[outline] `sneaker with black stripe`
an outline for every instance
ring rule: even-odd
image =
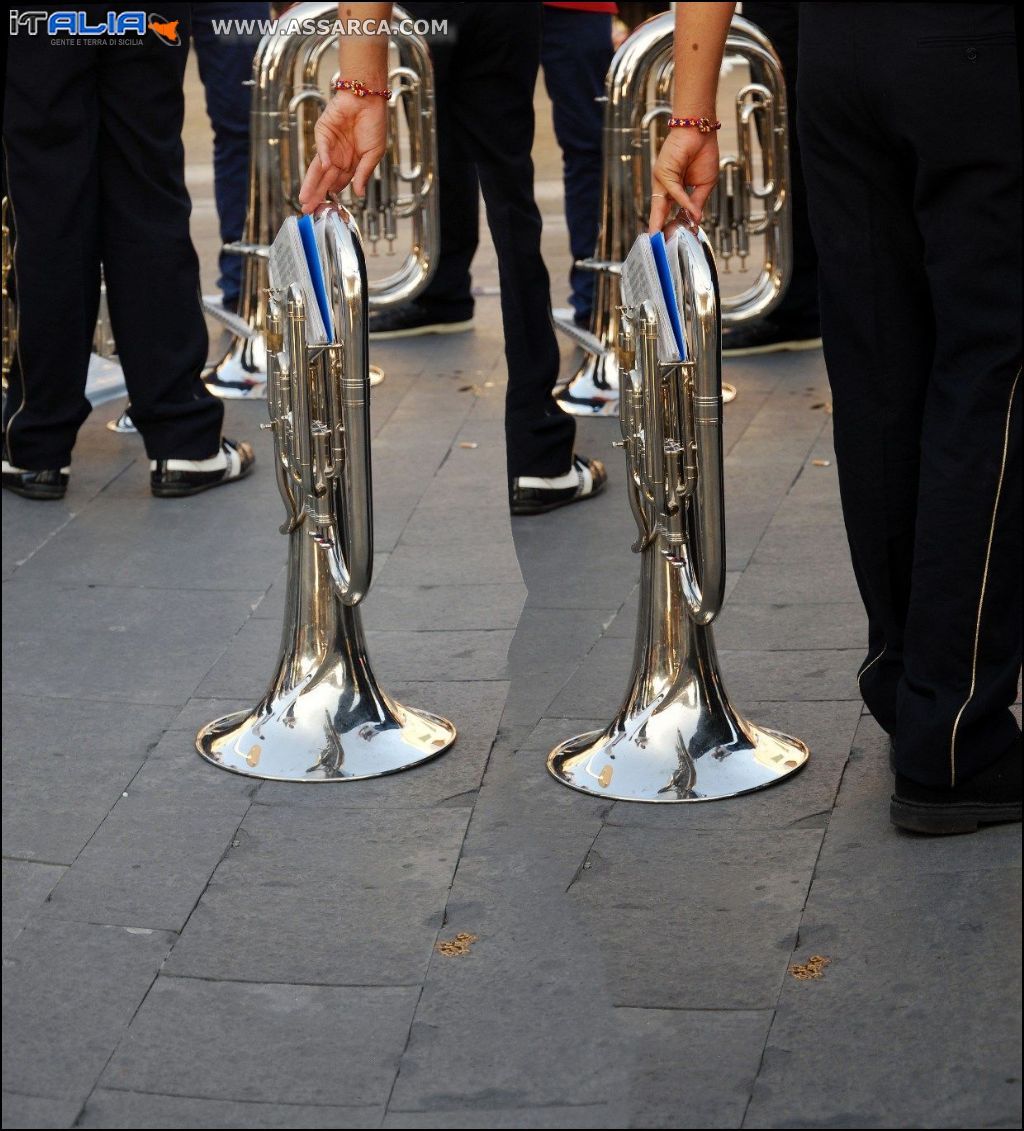
[[[514,479],[512,484],[510,506],[512,515],[530,515],[542,513],[594,497],[602,491],[607,481],[607,472],[602,461],[574,455],[571,467],[564,475],[550,478],[520,476]]]
[[[248,442],[222,439],[220,450],[212,457],[202,460],[173,459],[155,460],[150,461],[152,495],[159,498],[176,498],[187,497],[246,477],[252,470],[255,460],[253,448]]]

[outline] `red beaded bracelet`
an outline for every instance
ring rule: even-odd
[[[337,79],[331,84],[331,89],[336,92],[346,91],[352,93],[358,97],[376,96],[389,100],[394,92],[389,88],[378,90],[372,90],[359,80]]]
[[[707,117],[669,117],[668,126],[673,128],[686,127],[696,128],[701,134],[708,134],[720,129],[722,125],[721,121],[713,121]]]

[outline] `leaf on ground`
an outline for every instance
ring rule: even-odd
[[[435,945],[435,950],[440,954],[447,957],[456,957],[468,954],[473,943],[478,941],[479,936],[460,931],[454,938],[447,940],[439,940]]]
[[[831,964],[831,958],[820,955],[812,955],[806,963],[792,964],[789,968],[790,975],[798,980],[816,980],[822,977],[826,968]]]

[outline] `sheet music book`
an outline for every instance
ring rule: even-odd
[[[643,232],[637,239],[623,263],[620,280],[622,296],[626,305],[635,306],[644,301],[651,301],[657,315],[659,336],[658,353],[662,361],[680,360],[685,357],[685,348],[679,315],[677,288],[681,283],[677,261],[674,273],[669,262],[678,255],[678,249],[673,241],[671,257],[660,232],[653,236]]]
[[[323,268],[323,245],[325,237],[323,221],[318,224],[319,232],[315,231],[313,218],[305,214],[297,221],[318,304],[329,341],[334,341],[333,325]]]
[[[305,303],[307,338],[308,344],[323,344],[331,340],[325,325],[311,267],[297,217],[288,215],[271,246],[269,258],[269,278],[272,289],[285,288],[293,283],[298,286]],[[315,249],[312,261],[319,276],[320,286],[326,300],[326,293],[319,253]]]

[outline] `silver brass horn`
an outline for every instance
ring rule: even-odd
[[[445,751],[456,739],[455,727],[443,718],[399,704],[378,687],[369,663],[357,606],[369,589],[373,556],[368,357],[365,262],[353,221],[345,208],[333,205],[320,208],[325,218],[325,274],[336,331],[336,345],[307,345],[303,296],[295,285],[268,295],[268,404],[275,443],[275,470],[288,517],[281,529],[289,537],[286,604],[280,661],[266,694],[254,708],[221,718],[200,729],[196,742],[200,755],[222,768],[259,778],[307,782],[335,781],[378,776],[416,765]]]
[[[646,229],[650,206],[653,168],[670,117],[673,70],[674,16],[670,12],[652,17],[633,31],[614,56],[606,81],[603,141],[603,191],[598,243],[594,257],[577,265],[597,271],[590,333],[558,318],[556,325],[582,347],[585,355],[560,402],[566,410],[586,415],[615,412],[618,392],[619,269],[637,236]],[[705,209],[703,225],[726,270],[734,257],[744,269],[753,239],[760,240],[762,262],[753,283],[722,299],[722,323],[734,325],[764,317],[783,298],[792,270],[792,253],[786,89],[780,62],[769,40],[756,26],[739,16],[733,18],[725,49],[726,60],[739,55],[761,81],[746,84],[736,95],[737,154],[722,157],[720,180]]]
[[[243,239],[225,248],[245,257],[238,315],[251,333],[236,335],[225,356],[206,373],[230,384],[259,383],[266,381],[266,352],[262,334],[266,326],[267,253],[286,216],[299,212],[298,193],[306,168],[315,151],[313,128],[326,100],[322,61],[337,50],[336,32],[295,33],[292,27],[318,27],[337,21],[338,5],[327,3],[299,3],[286,11],[278,30],[263,37],[254,59],[250,119],[249,197]],[[440,245],[433,70],[426,41],[416,33],[394,31],[391,44],[389,146],[369,186],[365,203],[346,197],[372,253],[385,265],[385,273],[370,278],[367,296],[371,307],[384,307],[410,300],[426,287],[435,269]],[[407,18],[402,9],[395,7],[392,24]]]
[[[640,534],[632,549],[641,554],[640,604],[631,684],[622,707],[607,728],[573,738],[552,751],[547,762],[551,774],[570,787],[606,798],[654,802],[688,802],[730,797],[766,787],[802,768],[810,754],[801,741],[748,722],[733,709],[723,685],[710,625],[722,606],[725,583],[725,558],[720,331],[717,273],[708,237],[682,231],[678,246],[684,293],[679,309],[690,360],[665,364],[658,360],[656,315],[650,303],[622,312],[620,416],[629,499]]]

